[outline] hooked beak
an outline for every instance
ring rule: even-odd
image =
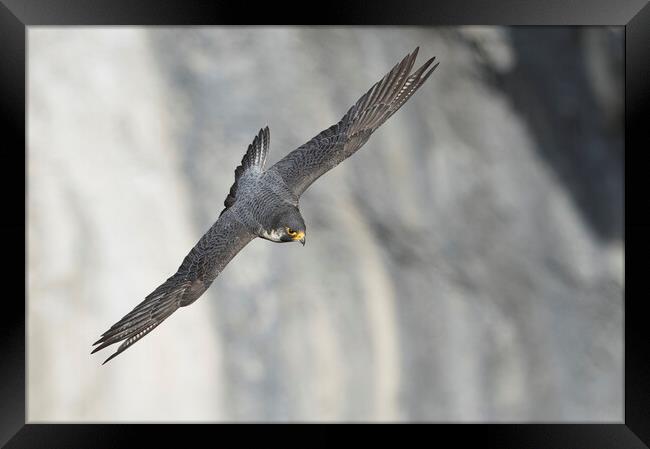
[[[298,232],[293,238],[294,241],[299,241],[304,247],[305,243],[305,233],[303,232]]]

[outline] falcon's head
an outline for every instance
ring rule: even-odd
[[[270,228],[263,230],[261,237],[274,242],[288,242],[297,241],[305,245],[306,226],[298,208],[296,207],[290,207],[278,212],[272,219]]]

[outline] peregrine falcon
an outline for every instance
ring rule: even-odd
[[[250,145],[235,173],[235,180],[224,203],[224,208],[217,220],[185,257],[177,272],[145,298],[142,302],[104,333],[94,345],[93,353],[115,343],[122,342],[115,352],[104,363],[121,353],[154,329],[179,308],[190,305],[202,295],[235,255],[252,240],[258,237],[275,242],[299,242],[305,245],[306,225],[299,209],[299,200],[302,194],[315,180],[353,154],[368,141],[370,135],[400,108],[424,83],[439,63],[429,69],[436,57],[429,59],[418,69],[411,73],[418,51],[418,47],[368,90],[347,112],[342,119],[287,155],[273,166],[265,170],[270,136],[268,127],[261,129]]]

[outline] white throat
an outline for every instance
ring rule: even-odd
[[[261,234],[261,236],[269,240],[276,242],[280,242],[282,237],[280,233],[276,230],[272,230],[268,232],[264,229]]]

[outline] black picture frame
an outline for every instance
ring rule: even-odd
[[[0,110],[2,117],[4,173],[1,178],[3,213],[2,223],[5,295],[0,320],[0,340],[2,360],[0,364],[0,443],[12,447],[132,447],[134,439],[143,432],[149,441],[164,439],[171,444],[175,433],[181,433],[180,441],[191,444],[204,436],[215,438],[214,427],[207,426],[113,425],[80,425],[26,424],[26,337],[25,308],[20,294],[8,294],[7,286],[20,286],[21,268],[26,269],[26,163],[26,27],[33,25],[205,25],[278,23],[285,25],[311,23],[316,19],[326,24],[373,25],[608,25],[625,27],[625,143],[626,147],[625,180],[625,206],[644,194],[641,170],[645,169],[639,158],[650,145],[645,117],[649,117],[650,91],[650,7],[645,0],[620,0],[616,2],[600,0],[512,0],[495,2],[460,0],[445,2],[346,2],[320,7],[304,4],[270,3],[251,6],[242,2],[229,4],[201,1],[0,0]],[[431,443],[450,437],[456,444],[478,439],[486,445],[504,448],[642,448],[650,444],[650,333],[640,306],[646,298],[632,293],[643,278],[641,258],[650,251],[650,211],[641,207],[625,207],[625,241],[626,277],[624,333],[625,337],[625,413],[623,422],[607,424],[513,424],[437,425],[433,433],[419,426],[407,428],[426,432]],[[219,440],[236,436],[239,445],[254,437],[268,438],[278,426],[264,426],[262,431],[248,432],[222,425],[218,430]],[[298,433],[315,432],[307,441],[318,444],[336,443],[328,438],[329,431],[320,426],[299,426],[294,440],[305,442]],[[394,427],[373,428],[371,434],[383,439],[395,431]],[[26,300],[26,281],[22,285],[22,298]],[[25,196],[19,195],[17,186],[24,186]],[[285,10],[304,15],[285,16]],[[637,264],[626,263],[637,258]]]

